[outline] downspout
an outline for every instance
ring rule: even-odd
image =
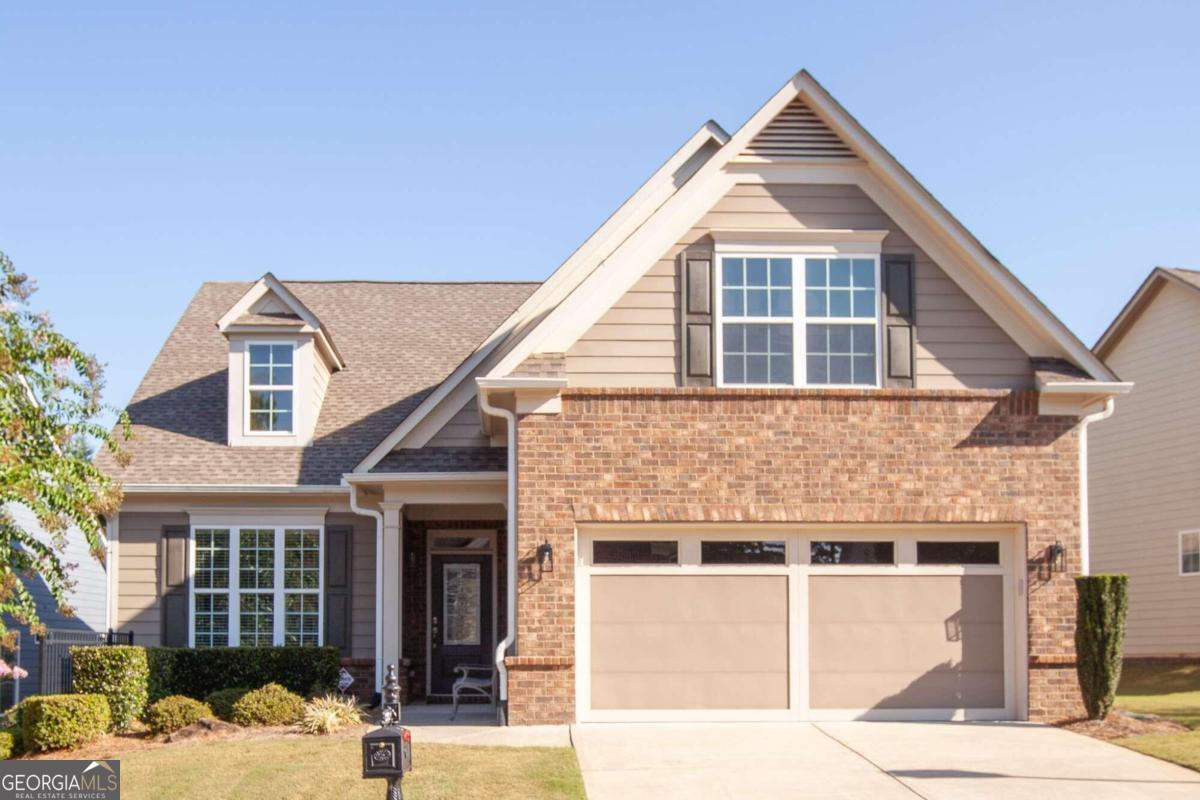
[[[351,510],[358,515],[374,517],[376,524],[376,537],[375,548],[376,558],[375,581],[375,595],[377,604],[382,601],[383,584],[382,573],[379,564],[379,558],[383,548],[383,515],[381,511],[359,507],[357,499],[357,488],[351,483],[343,479],[343,483],[349,488]],[[375,691],[380,693],[382,686],[383,667],[382,662],[382,613],[376,607],[375,620]]]
[[[1091,423],[1107,419],[1113,414],[1115,407],[1114,399],[1110,397],[1105,400],[1104,408],[1100,411],[1084,416],[1080,419],[1079,447],[1080,469],[1080,554],[1081,575],[1085,576],[1090,574],[1089,535],[1088,464],[1087,431]]]
[[[478,397],[482,413],[505,418],[507,433],[507,466],[508,472],[506,506],[506,636],[497,646],[495,657],[499,686],[499,712],[501,724],[507,724],[507,706],[508,692],[505,654],[516,640],[517,568],[517,515],[516,511],[517,441],[516,412],[491,404],[486,388],[481,390]]]

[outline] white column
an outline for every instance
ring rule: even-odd
[[[381,573],[381,595],[377,600],[376,612],[381,618],[380,632],[382,646],[380,650],[382,662],[377,670],[376,678],[377,690],[381,689],[387,666],[393,664],[397,665],[398,672],[401,653],[402,572],[403,518],[403,502],[383,502],[379,505],[383,513],[383,533],[381,549],[377,554],[376,567]]]

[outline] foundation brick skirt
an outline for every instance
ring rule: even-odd
[[[514,724],[573,722],[575,634],[574,575],[576,525],[594,522],[1003,523],[1023,526],[1026,540],[1030,719],[1050,722],[1078,716],[1082,710],[1074,669],[1075,572],[1079,564],[1079,491],[1077,418],[1038,415],[1036,393],[994,390],[622,389],[564,389],[561,413],[523,416],[518,426],[519,657],[509,660],[509,719]],[[536,548],[545,542],[554,546],[555,570],[536,575]],[[1058,541],[1066,548],[1066,572],[1045,570],[1045,554]]]

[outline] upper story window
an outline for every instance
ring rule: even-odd
[[[294,369],[294,346],[290,344],[261,344],[248,344],[248,377],[247,384],[248,400],[247,407],[248,411],[247,430],[251,433],[293,433]]]
[[[879,260],[877,256],[806,257],[782,255],[724,255],[719,259],[720,297],[720,384],[766,386],[779,385],[879,386]],[[802,292],[803,303],[795,303],[795,296]]]
[[[1200,574],[1200,531],[1185,531],[1180,533],[1180,571],[1182,575]]]

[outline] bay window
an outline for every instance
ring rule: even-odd
[[[270,527],[256,526],[198,527],[193,530],[192,643],[197,647],[290,645],[288,646],[321,645],[322,559],[323,530],[318,527]]]
[[[767,386],[879,386],[879,259],[877,255],[816,256],[781,253],[760,254],[721,254],[718,259],[718,319],[719,381],[722,385]]]

